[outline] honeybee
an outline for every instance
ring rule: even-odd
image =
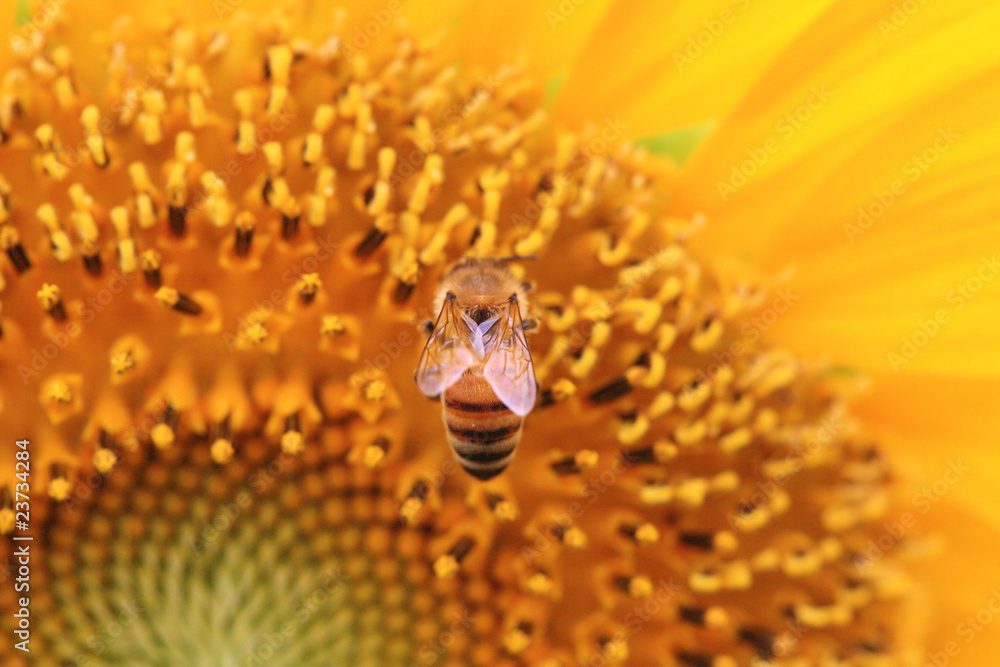
[[[459,462],[468,473],[481,480],[489,479],[501,473],[510,463],[520,438],[524,419],[534,406],[537,390],[531,355],[524,334],[527,309],[525,287],[513,274],[502,259],[465,259],[449,268],[442,279],[435,298],[435,307],[439,313],[417,366],[415,380],[420,390],[429,397],[441,396],[442,414],[448,439]]]

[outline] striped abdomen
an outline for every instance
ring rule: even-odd
[[[502,472],[510,462],[521,436],[523,418],[513,413],[501,402],[483,377],[471,371],[467,371],[462,377],[442,394],[443,418],[449,441],[462,467],[470,474],[482,480],[490,479]]]

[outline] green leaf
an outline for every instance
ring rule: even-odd
[[[634,144],[646,147],[653,153],[672,157],[678,164],[682,164],[691,154],[703,138],[714,127],[711,122],[706,124],[690,127],[636,140]]]
[[[31,21],[31,13],[29,5],[29,0],[17,0],[16,22],[19,27],[25,25]]]
[[[820,377],[860,378],[866,375],[865,371],[858,367],[848,365],[836,364],[823,369],[820,373]]]
[[[544,107],[551,108],[562,86],[566,77],[566,73],[556,73],[550,80],[546,92]]]

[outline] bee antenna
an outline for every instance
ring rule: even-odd
[[[534,261],[538,259],[537,255],[510,255],[496,258],[497,261],[505,262],[512,261]]]

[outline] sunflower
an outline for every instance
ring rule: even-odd
[[[49,0],[3,8],[11,48],[0,54],[0,432],[6,461],[1,495],[3,664],[61,665],[764,665],[982,665],[1000,651],[1000,542],[993,504],[1000,463],[986,446],[996,431],[997,196],[998,9],[983,3],[627,3],[608,0],[484,3],[412,0],[268,3],[244,0],[76,5]],[[484,483],[465,474],[448,449],[438,405],[421,396],[412,379],[437,284],[449,264],[466,257],[502,257],[531,290],[532,348],[540,395],[508,472]]]

